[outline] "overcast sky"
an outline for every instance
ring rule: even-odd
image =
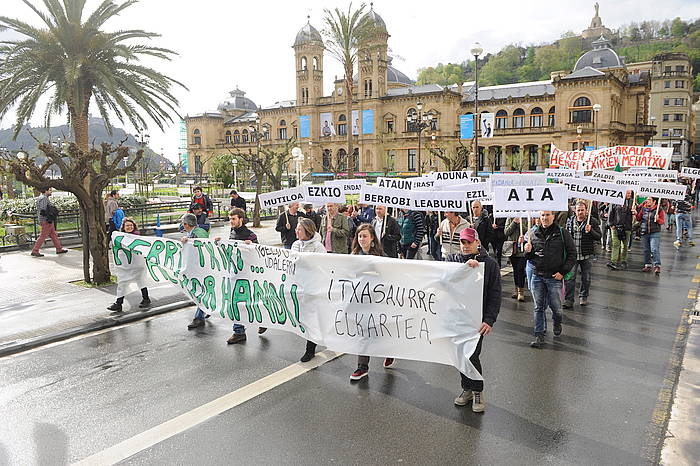
[[[183,116],[213,109],[238,85],[258,105],[267,106],[277,101],[295,98],[295,72],[292,45],[297,32],[306,22],[306,16],[310,14],[312,25],[321,31],[324,8],[334,7],[347,8],[348,2],[326,0],[240,2],[228,0],[142,0],[105,25],[106,31],[128,28],[149,30],[163,35],[154,44],[176,50],[180,55],[171,63],[155,63],[159,70],[186,84],[190,91],[176,90]],[[395,58],[393,65],[415,80],[419,67],[466,60],[472,42],[479,41],[487,53],[495,53],[508,43],[535,44],[553,41],[569,30],[579,33],[588,26],[594,13],[593,2],[565,0],[507,0],[484,2],[387,0],[374,2],[374,9],[385,21],[390,34],[389,45]],[[632,21],[672,19],[677,16],[687,19],[700,17],[700,1],[696,0],[600,0],[600,15],[605,25],[613,30]],[[154,125],[149,129],[152,148],[173,160],[177,159],[179,140],[177,118],[174,114],[176,122],[163,133]],[[40,20],[19,0],[1,0],[3,15],[19,18],[40,26]],[[341,67],[327,54],[324,61],[324,86],[327,95],[332,90],[334,76],[342,74]],[[15,122],[11,111],[0,123],[0,127],[7,128]],[[99,0],[88,0],[86,10],[91,12]],[[41,125],[43,111],[39,111],[33,125]],[[132,132],[130,125],[114,123]],[[0,38],[7,38],[9,33],[0,33]]]

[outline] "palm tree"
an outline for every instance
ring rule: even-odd
[[[55,187],[68,190],[77,196],[81,209],[85,255],[89,247],[94,264],[93,277],[97,283],[109,281],[107,238],[104,229],[104,211],[102,193],[118,166],[105,159],[105,154],[115,157],[123,157],[123,152],[89,149],[88,119],[90,104],[94,102],[110,133],[112,128],[110,115],[115,115],[122,122],[128,120],[135,128],[147,128],[147,119],[162,129],[173,120],[169,112],[176,113],[178,102],[171,92],[172,86],[180,83],[140,63],[142,57],[152,57],[168,60],[176,53],[168,49],[132,43],[136,40],[151,40],[159,35],[136,29],[108,32],[101,30],[106,22],[137,2],[137,0],[126,0],[119,4],[112,0],[103,0],[87,19],[83,20],[86,0],[43,0],[44,12],[29,0],[22,0],[41,20],[43,24],[40,28],[16,19],[0,15],[0,26],[21,34],[22,39],[0,42],[0,116],[16,106],[15,137],[36,112],[40,98],[48,95],[48,103],[42,110],[47,128],[53,115],[67,114],[76,146],[61,156],[85,170],[77,177],[62,170],[74,166],[67,163],[61,168],[63,179],[53,183],[28,165],[26,172],[25,183],[37,187]],[[125,170],[133,170],[140,154]],[[60,166],[60,156],[55,163]],[[89,271],[85,281],[90,281]]]
[[[352,113],[353,95],[353,82],[354,68],[357,61],[359,48],[375,34],[375,24],[368,16],[363,14],[366,6],[363,2],[358,9],[353,11],[351,2],[346,13],[337,8],[332,11],[327,9],[324,10],[324,19],[325,27],[322,32],[326,37],[326,46],[332,56],[342,64],[345,75],[345,93],[346,113],[349,119]],[[347,131],[348,177],[352,179],[354,170],[352,131]]]

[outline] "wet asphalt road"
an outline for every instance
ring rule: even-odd
[[[683,310],[694,301],[689,296],[700,247],[674,252],[671,234],[664,231],[662,242],[662,277],[641,273],[641,245],[636,241],[630,261],[634,269],[624,273],[607,270],[603,256],[595,264],[589,307],[565,311],[564,336],[540,350],[531,349],[532,301],[517,303],[510,298],[513,289],[512,274],[504,277],[503,307],[493,334],[487,337],[482,358],[485,373],[487,410],[481,416],[451,403],[460,390],[458,372],[451,367],[401,360],[394,369],[383,370],[380,359],[372,360],[369,378],[357,384],[348,381],[357,359],[347,354],[128,458],[124,464],[527,464],[640,464],[658,442],[659,412],[654,410],[668,367]],[[305,343],[295,336],[271,330],[261,337],[252,329],[245,344],[226,346],[231,324],[214,316],[203,330],[186,331],[193,310],[188,309],[148,321],[36,351],[0,359],[0,464],[64,464],[78,461],[297,362]]]

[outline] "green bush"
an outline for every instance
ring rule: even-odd
[[[8,211],[18,214],[36,214],[36,198],[29,198],[25,199],[0,199],[0,220],[6,220]],[[51,196],[51,202],[61,211],[78,210],[79,206],[76,198],[72,195],[66,196]],[[130,195],[128,196],[123,196],[119,198],[119,205],[123,208],[130,208],[145,205],[148,200],[142,196]]]

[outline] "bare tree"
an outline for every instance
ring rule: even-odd
[[[442,144],[429,147],[428,148],[430,154],[440,160],[444,165],[446,171],[461,171],[465,166],[466,161],[468,160],[471,154],[471,150],[460,142],[458,146],[452,149]]]

